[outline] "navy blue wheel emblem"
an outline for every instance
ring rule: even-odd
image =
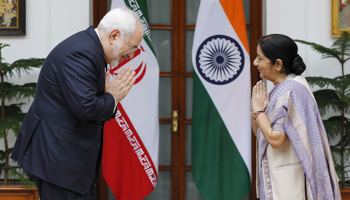
[[[196,58],[196,63],[197,69],[202,77],[207,81],[213,84],[219,85],[223,85],[229,83],[233,81],[239,76],[243,69],[245,61],[243,51],[241,47],[236,40],[230,37],[223,35],[215,35],[206,39],[199,47],[197,51]]]

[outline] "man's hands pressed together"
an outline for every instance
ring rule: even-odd
[[[115,99],[117,104],[127,95],[131,88],[134,84],[135,80],[134,75],[135,77],[135,71],[131,68],[126,67],[116,76],[117,77],[110,82],[110,75],[107,71],[105,77],[105,93],[109,93],[112,94]]]

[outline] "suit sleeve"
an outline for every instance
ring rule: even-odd
[[[98,93],[98,87],[102,87],[104,91],[104,71],[103,73],[104,66],[100,65],[95,55],[91,55],[88,50],[82,50],[80,51],[72,52],[67,55],[63,61],[61,71],[58,78],[62,87],[63,95],[68,107],[74,115],[82,121],[93,121],[97,120],[102,121],[108,121],[114,113],[115,101],[112,95],[108,93]]]

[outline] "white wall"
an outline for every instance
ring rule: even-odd
[[[11,63],[17,59],[34,57],[39,58],[45,58],[48,54],[58,43],[74,33],[86,29],[90,24],[90,2],[85,0],[76,0],[72,1],[68,0],[36,0],[32,1],[26,2],[26,36],[1,36],[0,41],[2,43],[7,43],[11,45],[10,47],[5,47],[2,52],[2,57],[4,57],[6,62]],[[21,82],[36,81],[39,70],[35,70],[30,76],[24,76],[19,80],[10,80],[17,83]]]
[[[79,31],[84,30],[92,23],[92,0],[33,0],[29,1],[26,1],[26,36],[0,36],[0,42],[10,44],[11,46],[2,49],[2,57],[6,59],[2,62],[12,63],[16,60],[24,58],[45,58],[54,47],[60,42],[71,35]],[[17,84],[22,84],[28,82],[36,82],[40,71],[40,69],[34,69],[29,75],[23,74],[19,80],[18,76],[7,81]],[[28,104],[22,107],[22,108],[26,113],[29,108],[29,104],[28,100],[24,100],[23,102]],[[9,139],[9,145],[13,146],[15,139],[12,135]],[[4,149],[4,144],[2,138],[0,141],[0,149]]]

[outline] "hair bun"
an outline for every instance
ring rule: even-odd
[[[304,63],[302,58],[301,58],[298,53],[293,60],[290,67],[289,67],[291,72],[297,74],[295,75],[299,75],[301,74],[305,71],[306,67],[305,63]]]

